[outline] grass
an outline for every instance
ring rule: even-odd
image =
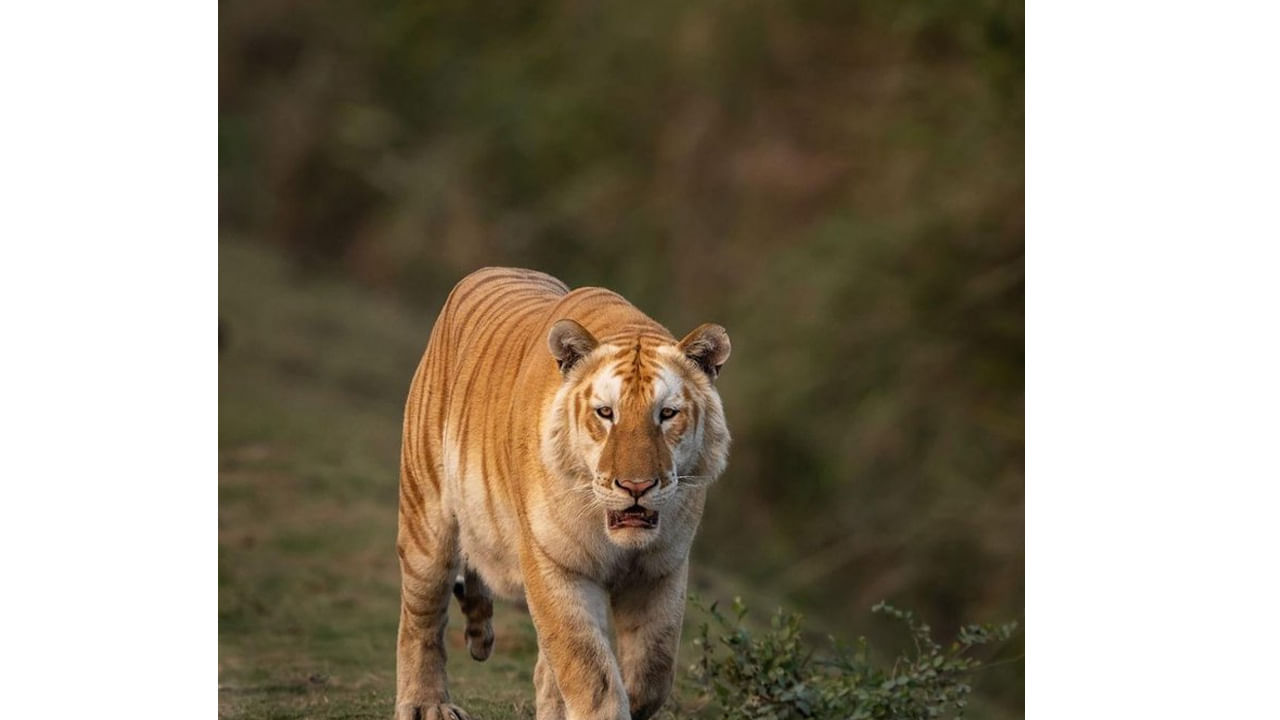
[[[226,241],[220,246],[219,483],[219,714],[220,718],[390,718],[394,701],[394,660],[399,578],[394,547],[400,422],[404,393],[435,318],[363,289],[297,270],[268,249]],[[532,677],[537,641],[525,609],[500,601],[495,610],[496,649],[487,663],[475,663],[464,650],[461,614],[453,606],[448,635],[450,684],[454,699],[479,720],[534,718]],[[709,599],[739,594],[745,584],[703,562],[693,569],[692,590]],[[700,702],[684,671],[669,716],[697,716]],[[688,616],[679,664],[685,668],[699,656],[693,644],[701,617]],[[783,600],[756,585],[749,594],[756,607],[774,607]],[[1008,717],[976,697],[969,717]]]

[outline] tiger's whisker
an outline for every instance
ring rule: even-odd
[[[556,501],[574,493],[587,492],[592,490],[591,484],[585,484],[587,485],[574,486],[555,494],[548,499],[552,501]]]

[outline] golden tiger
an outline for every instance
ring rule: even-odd
[[[539,652],[534,674],[537,719],[610,720],[651,717],[666,699],[672,686],[684,608],[689,550],[703,511],[707,485],[725,469],[730,438],[714,381],[730,353],[729,337],[720,325],[704,324],[679,341],[615,292],[593,286],[572,290],[550,275],[523,269],[486,268],[465,277],[451,292],[435,324],[407,397],[402,445],[398,539],[402,586],[397,653],[396,718],[403,720],[469,720],[466,712],[450,702],[446,681],[444,636],[451,585],[467,619],[466,640],[472,658],[486,660],[493,645],[491,592],[510,599],[525,597],[537,632]],[[616,654],[609,641],[610,617],[616,634]]]

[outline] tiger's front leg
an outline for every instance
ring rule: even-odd
[[[428,484],[421,483],[406,469],[402,467],[399,530],[397,544],[401,570],[401,611],[397,643],[395,720],[469,720],[468,714],[450,701],[447,685],[444,637],[449,602],[457,565],[457,523],[443,511],[439,497]]]
[[[617,636],[618,658],[633,720],[651,718],[668,698],[674,681],[676,659],[683,621],[688,561],[661,579],[636,581],[614,594],[613,613]]]
[[[555,679],[554,674],[544,652],[539,651],[534,674],[536,709],[536,720],[565,720],[566,710],[563,698]]]
[[[608,615],[608,597],[604,589],[594,582],[563,570],[539,553],[526,553],[521,555],[525,578],[526,596],[538,637],[540,671],[538,675],[537,715],[538,719],[595,720],[629,720],[631,715],[627,696],[617,662],[607,639]],[[552,693],[558,689],[559,700]]]

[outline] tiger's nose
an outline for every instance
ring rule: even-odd
[[[641,480],[619,479],[615,479],[615,485],[631,494],[633,498],[638,499],[658,483],[658,478],[650,478]]]

